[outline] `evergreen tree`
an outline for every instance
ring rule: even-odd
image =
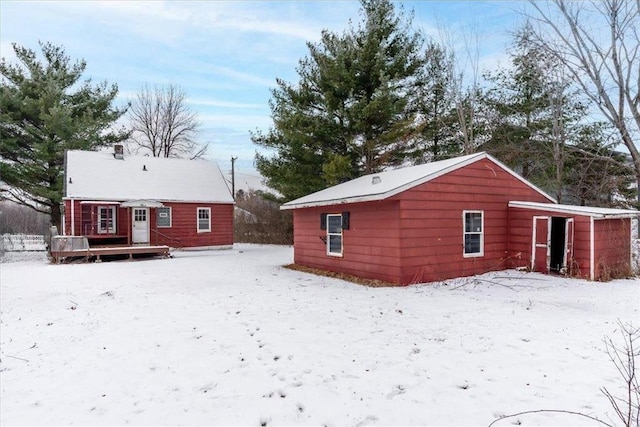
[[[549,139],[549,132],[551,128],[550,99],[547,89],[549,85],[546,72],[549,60],[544,51],[536,48],[529,40],[530,27],[528,25],[516,33],[514,45],[511,51],[512,67],[485,75],[495,86],[486,93],[485,102],[493,112],[491,139],[482,147],[522,174],[525,178],[536,181],[536,177],[545,166],[541,161],[541,154],[547,150],[544,146]]]
[[[125,111],[111,106],[119,90],[116,85],[108,86],[106,82],[93,86],[90,81],[79,82],[87,64],[83,61],[71,63],[63,48],[49,43],[40,43],[45,62],[40,62],[33,50],[14,44],[13,49],[20,64],[12,65],[3,58],[0,64],[2,79],[0,83],[0,174],[2,181],[2,197],[11,199],[38,211],[50,214],[52,224],[60,225],[63,182],[64,152],[68,149],[80,149],[89,150],[124,140],[128,137],[127,132],[111,130],[112,125]],[[96,177],[96,179],[108,179],[108,177]]]
[[[531,26],[527,24],[517,32],[512,55],[512,68],[488,76],[497,85],[487,93],[486,103],[494,113],[491,139],[483,148],[503,161],[549,193],[562,203],[593,204],[599,206],[612,206],[628,195],[630,181],[629,170],[624,163],[624,159],[612,151],[615,144],[607,140],[602,123],[585,124],[587,107],[574,87],[574,78],[567,72],[565,66],[546,50],[535,43]]]
[[[424,66],[417,77],[417,86],[415,96],[417,119],[416,147],[413,154],[418,161],[440,160],[458,155],[462,152],[462,145],[460,140],[456,138],[457,122],[455,103],[452,90],[453,83],[453,55],[448,53],[444,48],[433,42],[429,42],[425,51]]]
[[[274,127],[267,133],[257,132],[251,136],[255,144],[276,151],[273,156],[256,155],[256,166],[271,187],[277,190],[288,200],[322,189],[329,185],[398,164],[406,160],[410,146],[408,142],[414,131],[414,117],[411,113],[409,98],[415,94],[416,75],[424,63],[421,54],[422,38],[410,28],[411,18],[396,10],[390,0],[361,0],[363,21],[356,28],[352,25],[341,35],[324,30],[319,44],[308,43],[309,54],[300,61],[297,69],[300,79],[296,85],[278,79],[270,103]]]
[[[565,186],[567,190],[569,202],[573,204],[594,206],[632,208],[638,208],[635,202],[636,192],[632,184],[636,181],[632,160],[623,153],[616,151],[612,148],[619,144],[619,141],[608,141],[606,134],[612,134],[611,126],[604,123],[594,123],[583,126],[578,133],[578,139],[575,145],[570,147],[570,152],[566,164],[567,169]]]

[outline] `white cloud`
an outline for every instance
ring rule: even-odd
[[[230,101],[226,101],[213,99],[205,99],[189,98],[185,101],[191,105],[206,106],[227,108],[242,109],[262,109],[266,107],[262,104],[252,103],[246,103]]]

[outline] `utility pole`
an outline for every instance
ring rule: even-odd
[[[237,156],[231,156],[231,177],[232,191],[232,195],[234,202],[236,197],[235,186],[235,161],[237,160]]]

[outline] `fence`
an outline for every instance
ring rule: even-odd
[[[43,235],[13,234],[2,234],[0,240],[0,253],[9,252],[39,252],[47,250],[47,246]]]

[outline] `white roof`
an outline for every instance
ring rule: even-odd
[[[509,202],[509,207],[520,208],[534,210],[543,210],[553,212],[589,216],[602,219],[611,218],[621,218],[634,217],[640,215],[640,211],[631,210],[581,206],[530,202],[516,201]]]
[[[216,163],[203,160],[190,160],[141,156],[126,156],[122,159],[116,159],[112,153],[74,150],[66,152],[65,181],[65,199],[74,198],[107,201],[111,200],[116,201],[146,200],[221,203],[233,203],[233,198],[220,170]]]
[[[363,176],[341,184],[322,190],[281,205],[281,209],[291,209],[340,204],[382,200],[388,198],[408,189],[424,183],[457,169],[483,159],[488,159],[501,167],[510,174],[547,198],[554,203],[554,199],[488,154],[483,152],[474,154],[413,166]]]

